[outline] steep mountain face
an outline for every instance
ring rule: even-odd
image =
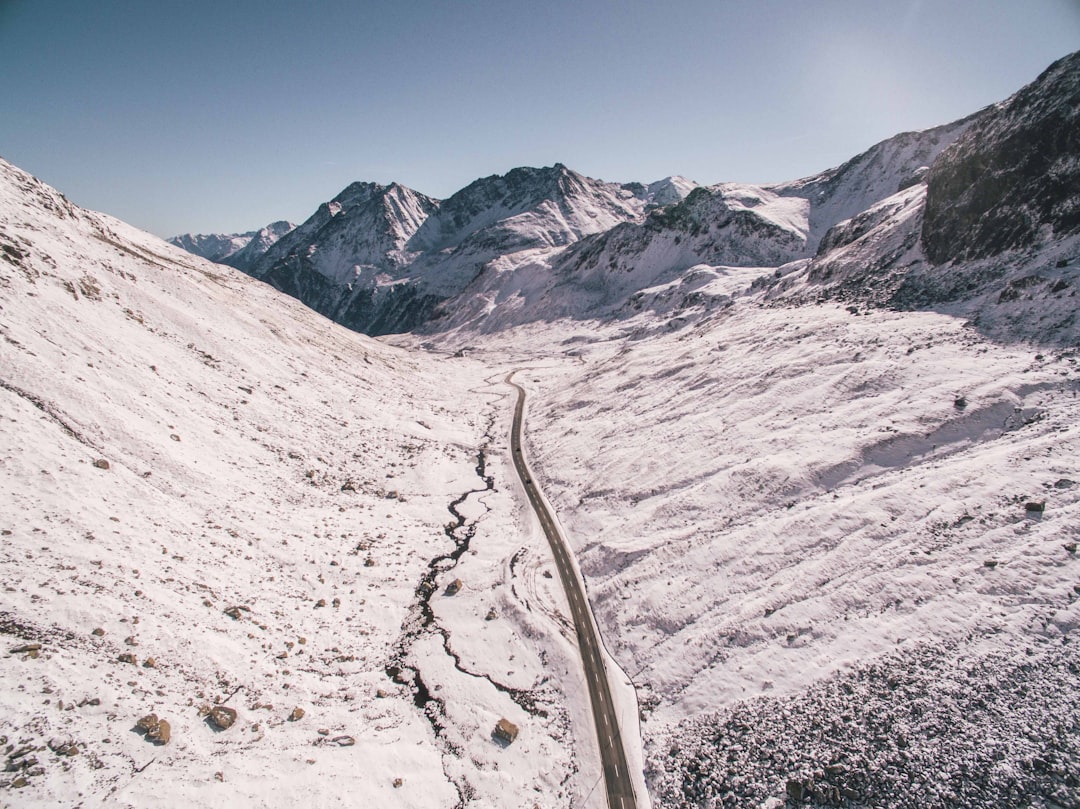
[[[977,113],[958,121],[923,131],[902,133],[877,144],[840,166],[809,177],[769,187],[771,191],[780,196],[805,198],[810,204],[807,240],[807,250],[812,255],[829,229],[838,223],[853,217],[884,199],[922,180],[927,169],[940,153],[965,132],[981,114]]]
[[[1075,189],[1080,185],[1080,54],[1059,61],[1009,101],[946,125],[891,137],[834,169],[772,187],[729,183],[704,188],[678,176],[648,184],[613,184],[587,178],[562,166],[522,168],[478,180],[442,202],[396,185],[354,184],[256,259],[248,260],[261,239],[228,260],[349,328],[373,334],[418,330],[429,333],[464,327],[487,331],[552,317],[623,317],[649,304],[676,309],[710,295],[716,268],[768,268],[756,287],[769,295],[843,299],[912,309],[1004,293],[1030,299],[1071,294],[1069,239],[1080,230],[1080,206]],[[996,255],[1037,248],[1041,258],[994,264]],[[207,241],[205,251],[227,249]]]
[[[272,223],[257,231],[244,247],[226,258],[221,262],[242,270],[249,271],[264,253],[279,240],[293,230],[296,226],[290,222],[282,220]]]
[[[250,269],[251,274],[296,297],[323,314],[351,328],[371,334],[407,331],[429,320],[438,304],[459,294],[495,259],[505,262],[535,251],[552,252],[623,222],[638,220],[655,200],[677,197],[689,183],[675,178],[648,186],[626,186],[589,179],[560,165],[546,168],[520,168],[478,180],[441,202],[398,185],[353,184],[262,255]]]
[[[1080,282],[1080,120],[1080,53],[1059,61],[1013,97],[970,118],[962,133],[923,174],[923,179],[829,229],[813,259],[758,285],[770,287],[771,297],[830,299],[901,309],[952,307],[990,335],[1058,343],[1080,339],[1074,295]]]
[[[397,326],[406,330],[422,320],[435,302],[401,288],[399,281],[414,255],[406,245],[426,219],[439,207],[437,201],[397,184],[353,183],[328,203],[322,204],[312,217],[274,244],[249,269],[250,274],[295,297],[322,314],[350,328],[374,334],[383,333]]]
[[[1033,246],[1043,234],[1059,238],[1080,232],[1080,52],[1053,63],[1036,81],[985,114],[931,168],[927,180],[928,190],[922,237],[928,259],[936,264],[991,257],[1008,250]]]

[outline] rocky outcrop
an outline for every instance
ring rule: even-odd
[[[950,149],[943,153],[930,169],[922,239],[928,259],[935,264],[992,257],[1008,250],[1030,247],[1043,235],[1060,238],[1080,231],[1080,51],[1053,63],[1037,80],[981,116]]]

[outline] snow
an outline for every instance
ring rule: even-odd
[[[1029,245],[971,262],[931,266],[920,242],[926,195],[921,169],[972,122],[893,137],[831,172],[769,188],[734,183],[698,189],[680,178],[627,187],[590,180],[558,166],[483,179],[443,203],[396,186],[352,185],[264,256],[308,259],[325,280],[398,287],[424,271],[427,289],[454,296],[420,334],[372,340],[345,330],[233,270],[194,258],[106,216],[82,211],[23,172],[0,162],[0,531],[1,734],[9,769],[0,781],[22,805],[337,805],[346,794],[371,805],[601,807],[599,757],[569,611],[544,538],[508,461],[512,370],[529,393],[525,448],[533,474],[570,543],[599,628],[642,806],[783,806],[787,800],[896,806],[1077,805],[1080,622],[1080,379],[1075,298],[1079,236],[1043,230]],[[172,741],[157,747],[133,730],[151,710],[172,724]],[[201,710],[221,702],[239,711],[234,727],[215,731]],[[500,718],[521,728],[509,746],[491,735]],[[648,211],[666,193],[683,201]]]
[[[852,312],[834,304],[765,309],[753,296],[735,294],[735,305],[663,330],[651,312],[606,328],[564,322],[558,336],[541,324],[471,342],[473,355],[491,361],[529,345],[535,394],[530,439],[537,474],[572,538],[606,644],[633,681],[647,718],[642,729],[654,788],[677,776],[663,765],[671,737],[691,731],[690,722],[735,709],[762,694],[779,703],[886,655],[932,644],[956,654],[1012,656],[1033,645],[1048,650],[1069,640],[1077,620],[1078,557],[1064,547],[1080,526],[1076,477],[1080,376],[1074,352],[1035,355],[1038,349],[989,341],[953,317],[937,313]],[[1031,501],[1046,501],[1045,513],[1025,511]],[[774,772],[772,786],[782,794],[784,772]],[[1077,659],[1070,644],[1059,649],[1065,661]]]
[[[15,750],[31,744],[37,763],[6,777],[29,779],[16,793],[20,805],[202,806],[335,803],[344,793],[401,806],[447,806],[471,794],[478,803],[580,804],[592,784],[591,731],[572,646],[556,616],[566,605],[535,571],[552,562],[513,488],[501,438],[510,425],[506,391],[475,361],[404,352],[342,329],[239,273],[192,257],[108,217],[80,211],[24,173],[4,163],[0,168],[0,301],[5,348],[0,366],[3,561],[0,733]],[[457,597],[432,596],[437,625],[405,635],[418,610],[416,589],[433,559],[451,553],[447,507],[461,497],[462,532],[474,532],[467,553],[436,576],[440,589],[457,576],[467,584]],[[414,691],[385,672],[394,662],[416,668],[444,708],[431,718],[414,705]],[[152,711],[172,724],[172,740],[158,747],[133,731],[136,721]],[[200,706],[226,702],[240,714],[234,727],[217,733],[199,714]],[[504,749],[489,734],[502,716],[523,728],[517,741]],[[485,446],[494,488],[488,491],[476,472],[477,455]],[[58,740],[77,744],[77,756],[55,755],[47,745]],[[37,655],[7,653],[30,641],[42,644]],[[526,709],[501,688],[519,689]],[[287,721],[295,706],[306,711],[301,720]],[[139,665],[117,661],[125,653],[135,654]]]

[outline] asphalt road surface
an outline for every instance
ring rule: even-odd
[[[582,657],[601,756],[609,809],[636,809],[636,801],[613,701],[596,631],[586,600],[582,583],[577,576],[565,541],[541,496],[523,457],[522,448],[525,390],[512,381],[512,372],[504,380],[518,391],[511,432],[511,449],[515,468],[522,482],[527,495],[548,539],[563,586],[567,595]]]

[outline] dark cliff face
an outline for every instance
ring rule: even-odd
[[[992,257],[1008,250],[1033,246],[1041,230],[1049,225],[1056,239],[1080,231],[1080,51],[1053,63],[1037,80],[1000,105],[985,111],[968,131],[933,164],[927,178],[928,189],[922,239],[927,257],[935,264]]]

